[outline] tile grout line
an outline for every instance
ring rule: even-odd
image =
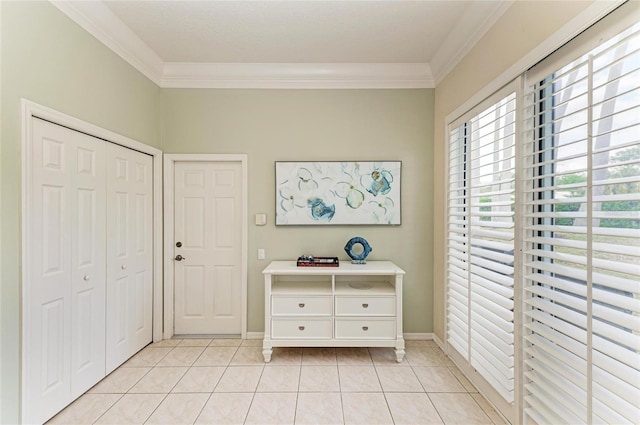
[[[378,374],[378,370],[374,362],[374,370],[378,379],[386,406],[390,416],[393,424],[395,425],[395,420],[393,416],[393,412],[391,410],[387,397],[387,393],[384,389],[383,385]],[[406,358],[406,352],[403,360],[409,362]]]
[[[153,410],[143,422],[143,424],[146,424],[148,421],[162,404],[167,398],[169,394],[170,393],[167,393]]]
[[[99,416],[91,423],[95,424],[96,423],[109,411],[123,398],[125,394],[120,394],[120,397]],[[88,393],[85,393],[81,396],[83,396]],[[53,418],[49,419],[52,420]]]
[[[148,421],[168,397],[172,392],[172,391],[179,383],[193,366],[197,360],[201,357],[204,352],[209,345],[207,345],[202,351],[198,357],[191,362],[191,365],[186,368],[186,369],[176,382],[169,390],[164,397],[156,407],[145,420],[143,423],[147,423]],[[174,346],[172,348],[167,354],[161,358],[151,370],[162,367],[157,365],[181,344],[183,340],[181,342]],[[170,365],[166,367],[171,367]]]
[[[296,394],[296,399],[294,407],[293,416],[293,424],[295,425],[296,422],[297,410],[299,398],[299,391],[297,391]],[[298,379],[298,388],[299,386],[300,376]]]
[[[447,363],[441,362],[454,377],[456,380],[460,385],[464,391],[465,392],[463,393],[468,395],[473,399],[470,395],[469,391],[462,382],[456,375],[451,372],[450,367],[445,364]],[[446,425],[446,423],[443,418],[437,407],[431,398],[429,394],[431,393],[427,392],[426,394],[441,420]],[[459,393],[449,393],[452,394],[461,394]],[[484,412],[484,410],[479,406],[482,411]],[[440,393],[443,394],[445,393]]]
[[[445,421],[440,412],[428,393],[426,393],[427,396],[431,404],[436,412],[442,423],[446,425]]]
[[[301,353],[300,365],[298,367],[299,369],[297,386],[296,397],[296,401],[294,411],[294,419],[293,424],[295,425],[297,416],[297,410],[299,399],[300,389],[300,385],[302,373],[302,356],[303,354]]]
[[[342,416],[342,421],[343,425],[345,423],[344,406],[344,402],[342,396],[343,393],[342,388],[342,382],[340,378],[340,369],[338,361],[337,351],[337,349],[335,353],[336,355],[336,366],[338,378],[338,385],[340,397],[341,410]]]
[[[223,372],[218,379],[214,387],[210,393],[202,407],[196,416],[193,423],[195,424],[198,420],[212,396],[213,396],[215,388],[219,383],[221,379],[224,372]],[[183,379],[186,374],[195,366],[193,366],[196,362],[204,353],[213,341],[213,339],[205,346],[203,350],[198,357],[194,360],[192,364],[187,370],[181,379]],[[180,379],[176,385],[181,381]]]
[[[152,366],[151,366],[149,370],[128,389],[121,395],[116,402],[111,405],[108,409],[93,422],[95,424],[122,399],[123,399],[125,395],[130,394],[130,390],[135,387],[138,383],[154,369],[155,369],[157,364],[169,354],[176,347],[174,346]],[[117,367],[112,373],[124,366],[129,360],[139,354],[146,349],[151,348],[152,343],[146,346],[140,350],[120,366]],[[168,394],[168,392],[165,396],[156,407],[149,415],[144,421],[145,423],[152,416],[155,411],[166,398]],[[164,348],[162,347],[156,347],[159,348]]]
[[[254,402],[256,393],[257,392],[253,392],[251,398],[251,400],[247,409],[244,416],[243,424],[246,424],[247,421],[249,416],[249,413]]]
[[[164,402],[168,397],[171,393],[171,392],[178,384],[186,374],[190,368],[190,366],[186,368],[186,369],[171,388],[169,390],[165,395],[165,396],[151,413],[146,419],[143,423],[146,424],[153,415]],[[163,357],[163,359],[171,353],[177,346],[177,345]],[[161,367],[157,365],[163,360],[161,359],[152,369],[159,368]]]
[[[262,378],[266,366],[263,363],[262,368],[262,369],[254,390],[252,394],[251,403],[250,401],[249,406],[245,414],[245,418],[244,419],[243,424],[246,424],[247,420],[248,420],[250,411],[253,404],[254,403],[257,392],[258,387]],[[227,368],[232,366],[230,364]],[[233,360],[233,356],[230,362]],[[237,354],[237,349],[236,352]],[[226,373],[226,368],[225,371]]]
[[[198,420],[202,414],[209,401],[213,395],[214,394],[213,391],[209,393],[209,396],[198,413],[198,414],[195,418],[193,424],[195,424]]]
[[[442,423],[446,425],[444,419],[433,401],[430,396],[428,391],[426,389],[418,377],[418,380],[422,386],[425,391],[425,396],[426,394],[427,398],[433,407],[436,413],[440,419]],[[461,385],[464,390],[466,391],[465,387]],[[415,370],[414,373],[415,375]]]

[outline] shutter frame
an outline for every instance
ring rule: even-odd
[[[640,200],[640,171],[618,177],[610,171],[626,167],[629,172],[640,163],[640,136],[630,137],[628,132],[633,128],[640,135],[640,119],[629,114],[640,115],[640,78],[630,83],[625,77],[640,75],[640,22],[610,41],[589,29],[586,38],[597,34],[599,50],[572,61],[557,62],[558,55],[528,73],[524,123],[527,134],[532,135],[524,146],[525,198],[523,250],[525,278],[524,342],[526,378],[524,404],[525,415],[535,420],[570,420],[571,416],[583,422],[640,423],[640,410],[636,407],[640,397],[640,266],[640,247],[633,239],[640,237],[640,228],[631,227],[640,217],[640,210],[623,214],[611,209]],[[616,163],[616,154],[631,152],[626,160]],[[561,182],[575,176],[583,181],[569,184]],[[583,391],[583,399],[571,396],[574,391]],[[617,220],[616,227],[610,227],[606,221]],[[630,95],[635,96],[632,104],[628,104]],[[614,192],[624,187],[629,192]],[[548,70],[547,74],[539,74],[540,69]]]
[[[449,127],[449,175],[447,205],[448,215],[447,232],[447,338],[447,344],[470,365],[474,368],[502,399],[502,403],[515,403],[514,277],[516,270],[514,254],[515,250],[515,177],[517,125],[517,82],[513,81]]]

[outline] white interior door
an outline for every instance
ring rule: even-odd
[[[241,334],[241,309],[242,213],[242,164],[238,162],[185,162],[175,162],[174,183],[174,267],[174,301],[175,305],[174,332],[178,334]]]
[[[108,144],[106,148],[107,182],[107,286],[106,372],[110,372],[146,345],[152,340],[152,301],[153,243],[152,226],[153,222],[152,203],[152,160],[151,156],[113,144]]]
[[[104,308],[105,286],[105,189],[104,142],[97,139],[36,118],[32,119],[31,191],[30,233],[28,237],[28,251],[32,267],[25,282],[26,333],[25,398],[25,423],[44,422],[102,378],[105,374]]]

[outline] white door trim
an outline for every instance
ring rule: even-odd
[[[21,194],[22,198],[21,213],[21,278],[19,283],[22,296],[22,319],[20,332],[21,338],[21,359],[22,363],[21,382],[25,383],[25,370],[27,347],[27,339],[24,334],[29,325],[28,296],[24,282],[29,280],[31,266],[28,255],[29,249],[31,215],[30,217],[31,199],[31,166],[30,159],[32,154],[31,145],[32,132],[31,125],[32,118],[37,117],[104,140],[151,155],[153,159],[153,217],[153,238],[154,242],[153,253],[153,342],[162,340],[163,320],[162,300],[163,296],[162,279],[162,230],[162,151],[150,146],[66,114],[22,98],[21,102],[22,116],[22,125]],[[22,385],[21,400],[24,400],[26,392],[25,385]],[[21,411],[24,418],[25,404],[21,402]]]
[[[164,339],[172,338],[174,331],[174,263],[173,259],[174,209],[174,162],[240,162],[242,169],[242,217],[241,246],[242,257],[241,264],[241,337],[246,339],[247,331],[247,285],[248,207],[248,156],[244,154],[164,154],[164,161],[164,253],[164,295]]]

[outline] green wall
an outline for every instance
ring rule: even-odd
[[[25,98],[153,146],[160,147],[160,89],[110,50],[73,22],[48,2],[18,2],[0,1],[1,14],[1,78],[1,149],[0,153],[1,217],[0,343],[1,409],[0,424],[18,423],[19,408],[20,344],[20,281],[21,213],[21,118],[20,99]]]
[[[264,324],[263,281],[261,271],[272,260],[293,259],[302,254],[337,256],[342,260],[349,259],[342,248],[352,236],[363,236],[374,248],[368,260],[392,260],[406,271],[404,294],[404,331],[412,333],[432,332],[432,200],[433,176],[432,147],[434,90],[248,90],[162,89],[162,148],[165,153],[247,153],[249,166],[248,309],[248,331],[262,333]],[[382,226],[349,227],[345,226],[275,226],[275,168],[273,163],[278,160],[315,161],[332,160],[402,160],[402,225],[394,227]],[[255,213],[268,213],[268,224],[263,227],[252,225]],[[267,260],[256,260],[257,248],[266,248]]]
[[[434,90],[200,90],[160,89],[105,46],[95,39],[48,2],[22,2],[0,1],[0,236],[0,423],[18,423],[20,406],[20,348],[21,154],[21,118],[20,99],[24,98],[172,153],[247,153],[249,160],[249,266],[248,331],[263,331],[263,283],[261,271],[270,260],[294,258],[303,253],[338,256],[347,260],[343,247],[347,240],[356,235],[365,237],[374,249],[369,259],[390,259],[406,270],[404,305],[405,332],[431,332],[433,327],[432,271],[433,229],[432,223]],[[274,164],[275,160],[399,160],[403,161],[402,192],[402,226],[375,226],[274,227]],[[268,226],[253,226],[253,214],[268,213]],[[256,260],[256,248],[266,248],[267,261]]]

